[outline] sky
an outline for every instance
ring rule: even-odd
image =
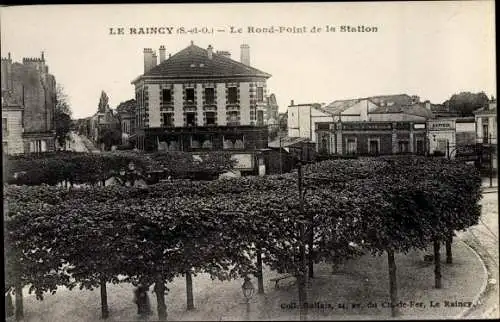
[[[495,9],[493,1],[439,1],[433,2],[394,2],[206,4],[88,5],[57,5],[4,7],[0,9],[1,37],[1,56],[6,58],[9,51],[13,60],[20,62],[23,57],[39,57],[43,50],[49,70],[68,95],[74,118],[89,117],[96,112],[101,91],[108,93],[110,106],[114,109],[119,103],[134,97],[134,87],[130,82],[144,72],[143,48],[151,48],[157,51],[160,45],[164,45],[168,54],[174,54],[190,45],[191,41],[203,48],[213,45],[214,49],[230,51],[232,59],[240,60],[240,44],[249,44],[251,65],[272,75],[267,84],[270,93],[275,93],[281,112],[285,112],[292,99],[296,103],[329,103],[335,100],[381,95],[406,93],[437,104],[462,91],[483,92],[496,97]],[[173,34],[131,34],[131,28],[171,28]],[[350,32],[341,26],[371,28],[371,32]],[[181,33],[194,28],[207,28],[208,33]],[[258,28],[272,30],[276,32],[255,32]],[[116,32],[123,27],[124,34],[111,34]]]

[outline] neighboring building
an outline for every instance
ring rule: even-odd
[[[135,99],[131,99],[124,102],[120,103],[116,109],[117,114],[120,122],[122,137],[122,145],[128,145],[130,136],[135,132],[135,115],[136,103]]]
[[[166,59],[166,48],[162,45],[159,50],[159,65],[155,52],[148,48],[144,50],[144,74],[132,81],[135,88],[137,107],[135,112],[136,134],[133,138],[138,149],[147,151],[166,150],[198,151],[209,150],[255,150],[267,147],[268,131],[266,124],[274,112],[268,112],[274,109],[275,98],[267,99],[266,81],[271,75],[250,66],[250,49],[248,45],[241,45],[241,62],[233,61],[228,52],[215,52],[210,44],[206,50],[191,43],[188,47]]]
[[[359,155],[378,155],[403,153],[426,154],[426,124],[422,122],[404,121],[389,122],[377,121],[351,121],[349,122],[334,122],[316,123],[316,143],[317,150],[320,154]]]
[[[14,100],[13,101],[8,92],[3,92],[2,99],[2,151],[6,154],[13,155],[25,153],[23,135],[24,130],[23,125],[23,106]]]
[[[105,151],[105,145],[102,141],[104,132],[107,130],[115,130],[119,132],[121,127],[119,119],[117,115],[108,106],[102,111],[97,111],[90,119],[90,134],[89,138],[94,144],[97,148],[98,146],[101,151]],[[120,137],[117,141],[121,141]],[[121,132],[119,136],[121,137]]]
[[[496,99],[492,98],[487,106],[478,110],[474,111],[475,119],[475,136],[476,142],[492,148],[492,163],[494,168],[497,169],[497,157],[498,153],[497,144],[497,104]]]
[[[401,94],[335,101],[327,105],[317,103],[296,105],[292,102],[288,110],[288,136],[292,138],[297,137],[307,138],[316,144],[317,152],[324,154],[381,154],[404,153],[425,153],[426,147],[425,131],[426,127],[425,121],[433,117],[430,102],[420,103],[418,96],[412,96]]]
[[[497,104],[496,99],[492,99],[487,106],[478,110],[474,111],[476,128],[475,126],[476,140],[477,143],[488,143],[497,144]]]
[[[44,53],[42,52],[41,58],[23,58],[22,63],[13,63],[9,52],[8,58],[2,58],[1,63],[2,91],[2,126],[6,121],[7,129],[7,140],[3,139],[3,146],[7,148],[8,153],[16,154],[23,153],[53,151],[55,147],[55,133],[54,114],[56,102],[56,82],[54,76],[49,73],[45,62]]]
[[[475,144],[475,125],[474,118],[468,117],[443,117],[427,121],[429,149],[429,153],[432,154],[438,151],[448,157],[455,158],[461,147],[472,146]]]

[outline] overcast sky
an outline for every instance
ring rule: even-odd
[[[211,44],[215,50],[230,50],[233,59],[240,60],[240,44],[245,43],[250,46],[251,65],[272,75],[268,82],[268,89],[276,95],[281,111],[285,111],[292,98],[297,103],[321,102],[328,103],[334,100],[379,95],[406,93],[440,103],[459,91],[485,92],[496,97],[494,1],[445,1],[441,2],[353,3],[201,4],[32,6],[1,8],[1,55],[5,58],[10,51],[14,61],[21,61],[23,57],[38,57],[43,50],[50,71],[68,94],[75,119],[88,116],[96,112],[101,90],[108,94],[113,109],[121,102],[134,97],[134,86],[129,82],[143,73],[143,48],[157,49],[164,44],[168,52],[173,54],[189,46],[191,41],[204,48]],[[130,27],[173,27],[174,34],[130,35]],[[248,27],[271,28],[294,27],[298,30],[306,29],[307,33],[249,33]],[[175,31],[182,26],[186,29],[206,27],[214,30],[214,34],[179,34]],[[341,25],[376,27],[378,32],[340,32]],[[124,27],[124,35],[110,35],[110,28]],[[229,33],[230,26],[243,29],[241,34]],[[321,33],[311,33],[312,27],[321,27]],[[326,25],[336,28],[334,32],[325,32]],[[216,32],[223,28],[227,32]]]

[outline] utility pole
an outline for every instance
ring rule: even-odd
[[[303,219],[302,217],[304,212],[303,187],[302,182],[303,177],[302,172],[302,158],[299,158],[298,165],[298,179],[299,201],[299,228],[300,232],[299,236],[300,242],[299,246],[300,258],[300,265],[298,283],[299,296],[300,316],[300,320],[305,320],[307,315],[307,308],[304,308],[304,303],[308,302],[307,301],[306,294],[306,264],[305,241],[305,229]]]
[[[279,148],[280,152],[279,150],[280,164],[280,174],[283,174],[283,170],[282,157],[282,138],[283,137],[279,136]]]
[[[490,166],[489,164],[490,172],[490,187],[492,187],[493,171],[493,166],[492,151],[493,147],[492,142],[492,137],[491,132],[488,136],[488,140],[489,144],[488,149],[489,147],[489,160]]]

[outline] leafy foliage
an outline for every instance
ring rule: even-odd
[[[487,105],[489,101],[488,96],[483,92],[476,93],[466,92],[460,92],[462,93],[452,95],[449,100],[445,101],[444,105],[449,107],[450,111],[454,112],[461,116],[473,116],[472,112]]]
[[[481,196],[480,178],[474,167],[445,159],[407,158],[388,157],[378,159],[332,160],[306,166],[304,170],[304,212],[300,211],[296,172],[275,176],[238,178],[209,181],[175,180],[145,187],[91,187],[73,190],[44,186],[8,186],[4,191],[8,215],[6,223],[7,243],[10,247],[7,257],[8,280],[19,280],[32,286],[37,295],[54,288],[54,284],[90,288],[98,286],[101,278],[117,284],[119,275],[125,275],[130,282],[152,284],[160,280],[167,282],[188,271],[209,273],[214,278],[225,280],[256,273],[255,258],[258,248],[263,252],[263,261],[278,271],[300,274],[299,248],[307,243],[299,234],[300,223],[309,231],[314,228],[314,246],[307,251],[315,253],[316,260],[331,260],[360,255],[360,249],[379,254],[387,250],[402,251],[425,247],[435,238],[444,240],[450,231],[464,229],[477,223],[480,212],[478,202]],[[127,160],[125,156],[109,161],[112,166],[100,162],[106,160],[103,155],[94,160],[98,163],[90,167],[107,169],[119,167]],[[169,155],[154,155],[144,164],[172,164],[175,159]],[[206,165],[200,165],[200,169],[218,162],[207,157]]]

